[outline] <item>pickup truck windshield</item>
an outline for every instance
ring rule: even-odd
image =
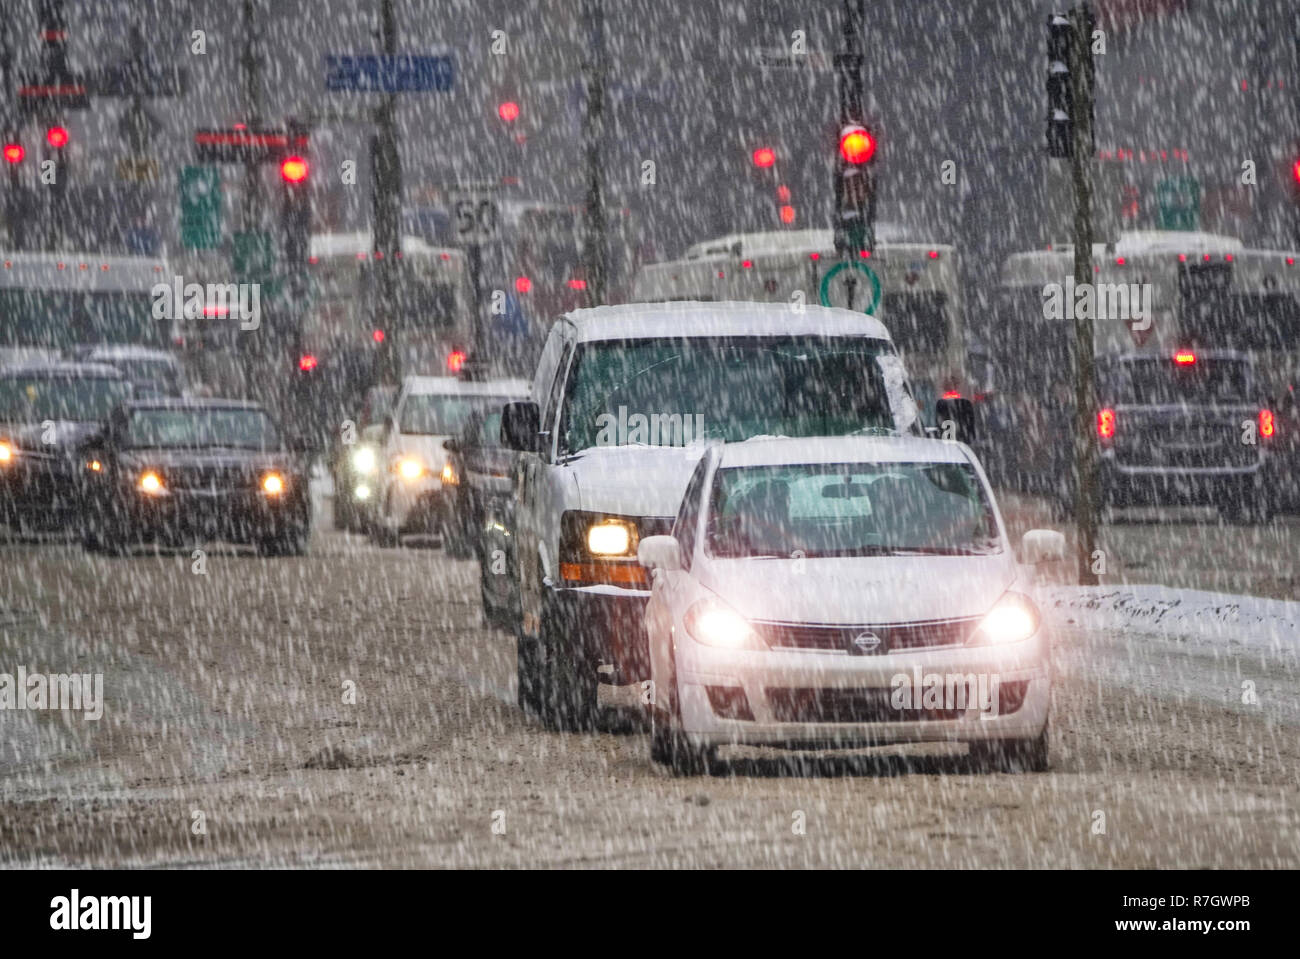
[[[897,426],[882,360],[898,365],[890,343],[862,337],[781,337],[702,337],[590,342],[577,348],[566,391],[561,426],[561,451],[572,453],[600,445],[683,445],[706,437],[734,442],[758,435],[809,436],[892,430]],[[900,371],[897,393],[903,390]]]
[[[995,514],[972,467],[955,463],[848,463],[844,464],[807,464],[719,469],[714,481],[707,532],[709,552],[718,557],[792,556],[981,555],[1001,550]]]

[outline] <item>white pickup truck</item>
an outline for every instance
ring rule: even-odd
[[[675,302],[604,307],[572,312],[555,322],[540,358],[529,400],[506,405],[501,428],[503,445],[518,450],[515,529],[520,615],[517,623],[519,703],[554,729],[587,728],[595,717],[598,682],[624,686],[649,678],[643,615],[649,592],[648,573],[636,560],[639,539],[668,532],[696,463],[711,442],[735,442],[761,435],[924,434],[901,360],[883,323],[860,312],[789,304]]]

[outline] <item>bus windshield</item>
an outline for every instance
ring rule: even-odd
[[[0,288],[0,347],[37,347],[54,350],[63,350],[77,344],[130,344],[158,347],[168,347],[168,329],[166,324],[152,318],[152,295],[147,291],[86,291]]]

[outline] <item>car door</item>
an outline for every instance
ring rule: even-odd
[[[694,557],[704,497],[707,493],[707,481],[713,456],[709,451],[700,459],[687,485],[672,532],[681,547],[682,569],[674,571],[657,570],[653,572],[651,596],[646,608],[645,621],[649,643],[653,676],[668,676],[668,657],[673,639],[672,632],[675,619],[685,611],[681,607],[691,593],[692,562]]]

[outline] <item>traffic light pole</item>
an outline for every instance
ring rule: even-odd
[[[858,251],[873,252],[875,243],[875,218],[876,192],[873,172],[870,163],[849,164],[842,156],[835,165],[833,186],[835,205],[834,228],[835,247],[841,257],[856,256]],[[850,128],[865,128],[863,64],[862,41],[865,21],[864,0],[843,0],[843,52],[835,58],[838,93],[840,137]]]
[[[583,0],[582,14],[584,27],[588,37],[588,59],[583,69],[586,74],[586,106],[582,129],[586,165],[585,230],[584,253],[588,300],[588,305],[595,306],[606,302],[608,275],[608,230],[603,188],[604,172],[604,112],[605,90],[608,67],[604,29],[603,0]]]
[[[373,202],[372,237],[372,268],[375,272],[378,296],[377,323],[386,336],[379,346],[376,375],[379,382],[389,385],[399,385],[402,375],[401,345],[404,338],[403,319],[398,312],[397,277],[398,262],[395,254],[400,253],[400,219],[401,169],[395,125],[396,95],[389,92],[375,112],[377,131],[371,142],[371,154]],[[385,54],[395,55],[397,51],[397,24],[392,0],[383,0],[380,13],[382,42]]]
[[[1073,461],[1075,480],[1075,517],[1080,585],[1096,585],[1097,518],[1099,505],[1099,456],[1095,420],[1098,409],[1094,358],[1095,344],[1093,318],[1089,310],[1076,310],[1074,323],[1075,343],[1075,403],[1073,431]],[[1094,283],[1092,202],[1093,182],[1093,101],[1095,94],[1091,47],[1092,16],[1085,2],[1071,11],[1070,74],[1073,106],[1072,177],[1075,199],[1074,230],[1074,281],[1077,290]]]

